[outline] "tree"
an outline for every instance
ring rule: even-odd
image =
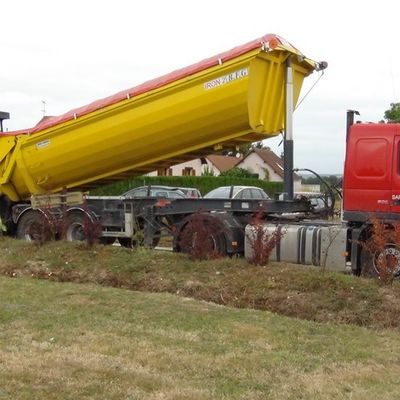
[[[216,176],[214,170],[207,165],[206,165],[203,170],[201,174],[201,176],[212,177]]]
[[[221,173],[220,176],[230,177],[247,178],[257,178],[256,174],[255,174],[250,171],[249,170],[237,167],[235,167],[227,171]]]
[[[389,123],[400,122],[400,103],[392,103],[390,104],[391,108],[390,109],[385,111],[384,115],[384,119]]]
[[[248,143],[239,146],[237,150],[238,151],[228,151],[223,153],[226,155],[235,156],[238,152],[241,156],[245,157],[248,154],[254,149],[260,149],[267,148],[267,146],[264,146],[263,141],[258,141],[260,142]]]
[[[322,193],[329,192],[329,188],[317,177],[312,175],[313,176],[310,176],[302,177],[302,184],[309,185],[314,185],[319,184],[320,186],[320,190]],[[336,187],[340,186],[342,178],[336,175],[323,175],[322,177],[327,183],[330,187]]]

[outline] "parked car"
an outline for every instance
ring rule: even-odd
[[[131,189],[123,194],[122,196],[126,197],[135,198],[149,197],[170,198],[184,198],[186,197],[183,191],[182,191],[177,188],[166,186],[157,186],[143,186]]]
[[[306,199],[310,201],[311,208],[312,212],[315,216],[323,217],[327,217],[330,215],[332,206],[332,199],[328,196],[322,193],[318,192],[296,192],[292,195],[294,200],[301,200]],[[283,193],[279,197],[280,200],[283,200]]]
[[[174,188],[184,193],[185,197],[188,198],[201,198],[202,196],[200,192],[197,188],[180,187],[176,187],[178,188]]]
[[[305,198],[310,200],[310,203],[314,211],[317,212],[324,211],[330,208],[332,204],[332,202],[331,198],[322,193],[316,192],[295,192],[294,195],[294,199],[300,199]]]
[[[263,200],[270,199],[263,189],[257,187],[249,186],[224,186],[215,189],[206,194],[203,198],[228,199],[248,199],[246,200],[255,199],[261,199]]]

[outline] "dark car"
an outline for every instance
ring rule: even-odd
[[[335,204],[332,204],[332,199],[328,196],[322,193],[318,192],[295,192],[293,195],[293,200],[307,200],[310,202],[311,212],[316,217],[326,218],[333,212],[332,208]],[[302,213],[293,213],[293,216],[298,217]],[[283,200],[283,193],[279,197],[280,200]],[[284,216],[287,217],[287,215]]]
[[[244,199],[249,200],[253,199],[264,200],[270,199],[263,189],[257,187],[249,186],[224,186],[215,189],[206,194],[203,198],[228,199]]]
[[[315,192],[295,192],[294,195],[294,199],[300,199],[304,198],[309,200],[311,205],[312,209],[315,213],[322,212],[329,210],[332,205],[332,200],[324,194],[323,193]]]

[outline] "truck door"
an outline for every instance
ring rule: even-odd
[[[347,148],[344,183],[344,211],[359,214],[367,214],[378,212],[389,212],[391,205],[392,180],[393,136],[389,137],[384,133],[378,131],[376,126],[372,125],[354,125]]]
[[[393,159],[392,168],[392,181],[391,202],[391,212],[398,213],[400,217],[400,136],[396,135],[394,139]]]

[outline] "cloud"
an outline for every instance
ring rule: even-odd
[[[388,11],[393,9],[393,2],[382,0],[378,4],[370,0],[346,3],[345,7],[333,2],[327,3],[311,0],[307,3],[290,0],[283,5],[263,0],[247,2],[226,0],[185,3],[179,0],[136,2],[125,0],[111,3],[105,0],[77,1],[22,0],[2,3],[2,33],[0,41],[3,56],[0,66],[0,109],[11,113],[11,120],[5,123],[9,129],[25,128],[35,124],[42,115],[42,100],[46,100],[48,113],[56,115],[198,61],[246,42],[269,32],[280,34],[311,58],[329,61],[329,66],[324,76],[295,114],[296,160],[312,163],[318,171],[337,173],[342,169],[346,108],[357,108],[365,121],[381,120],[383,113],[400,94],[400,54],[397,50],[397,13]],[[315,75],[306,79],[311,83],[315,81]]]

